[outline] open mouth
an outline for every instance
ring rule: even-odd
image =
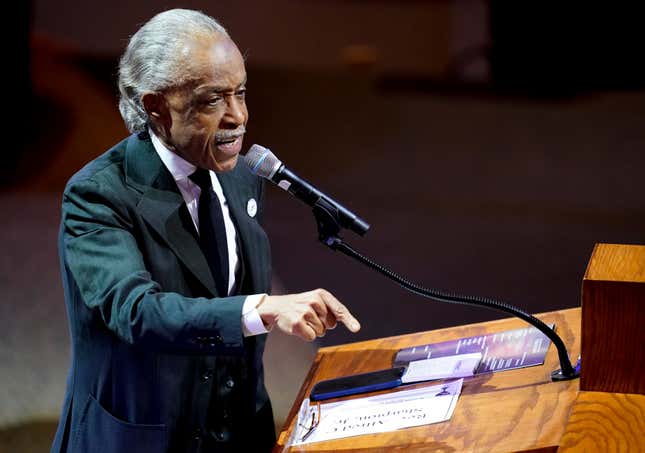
[[[227,138],[222,140],[217,140],[216,144],[216,148],[220,151],[226,154],[232,155],[237,154],[241,151],[242,142],[244,137],[240,134],[239,136]]]
[[[218,145],[223,144],[228,144],[233,142],[239,138],[241,137],[239,136],[236,136],[228,138],[225,139],[217,140],[217,143]]]

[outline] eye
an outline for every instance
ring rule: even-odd
[[[237,90],[235,94],[237,98],[241,100],[245,99],[246,93],[246,88],[241,89]]]
[[[221,96],[215,96],[208,98],[206,101],[207,104],[211,106],[215,106],[219,105],[222,102],[224,98]]]

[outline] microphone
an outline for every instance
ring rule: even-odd
[[[317,207],[322,205],[325,209],[333,211],[331,213],[342,227],[353,231],[362,236],[369,230],[370,225],[351,211],[307,182],[299,177],[291,171],[268,149],[254,143],[244,157],[243,160],[253,173],[274,183],[284,190],[290,193],[311,207]]]

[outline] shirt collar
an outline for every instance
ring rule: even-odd
[[[153,146],[163,163],[172,175],[175,181],[183,180],[187,178],[196,171],[197,167],[184,159],[182,157],[168,149],[154,133],[150,127],[148,130]]]

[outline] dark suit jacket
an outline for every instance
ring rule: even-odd
[[[269,401],[263,382],[262,356],[266,335],[244,338],[241,325],[241,312],[245,296],[219,297],[185,203],[170,172],[163,165],[146,134],[133,135],[87,165],[70,179],[64,193],[59,245],[66,304],[72,339],[72,361],[60,423],[51,452],[169,452],[243,450],[242,443],[250,439],[270,442],[274,436]],[[269,241],[258,221],[262,213],[263,183],[240,163],[233,171],[219,176],[237,230],[242,269],[238,276],[239,295],[269,292],[271,275]],[[252,197],[259,203],[258,215],[250,218],[245,207]]]

